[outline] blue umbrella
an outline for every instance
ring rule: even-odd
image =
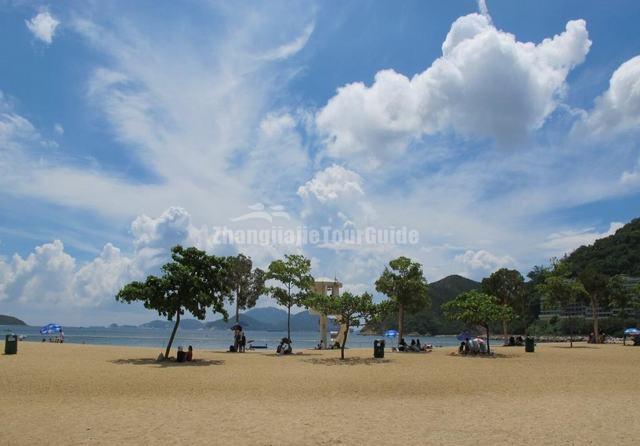
[[[624,331],[625,336],[626,335],[629,336],[633,336],[640,335],[640,329],[636,328],[629,328]]]
[[[384,332],[384,336],[389,337],[394,337],[398,335],[398,331],[396,330],[388,330]]]
[[[48,335],[62,332],[62,328],[59,324],[55,324],[51,323],[44,326],[40,329],[40,333],[44,335]]]
[[[465,341],[467,338],[470,339],[474,338],[476,336],[466,330],[465,330],[456,336],[457,339],[461,341]]]

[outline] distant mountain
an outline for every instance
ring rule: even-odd
[[[5,315],[0,315],[0,325],[27,325],[25,322],[17,318],[11,316]]]
[[[240,314],[240,324],[246,331],[279,331],[286,330],[287,324],[287,312],[282,309],[271,307],[262,307],[260,308],[254,308]],[[310,314],[309,311],[304,311],[291,315],[291,331],[319,331],[319,316]],[[212,322],[206,322],[205,328],[224,329],[230,329],[236,322],[233,316],[226,322],[220,319]],[[337,329],[334,324],[330,329]]]
[[[438,281],[428,284],[428,294],[431,301],[431,305],[429,309],[419,311],[413,314],[409,313],[405,315],[405,332],[410,333],[414,332],[422,334],[452,334],[457,332],[464,328],[461,323],[447,320],[444,316],[441,309],[442,304],[453,299],[462,293],[480,288],[480,283],[458,275],[450,275]],[[389,316],[380,324],[376,325],[366,325],[363,329],[363,333],[380,333],[389,329],[397,329],[397,313]]]
[[[163,329],[170,329],[174,327],[175,321],[162,320],[155,320],[147,323],[142,324],[138,327],[144,328]],[[184,329],[203,329],[205,324],[195,319],[185,319],[180,321],[179,328]]]

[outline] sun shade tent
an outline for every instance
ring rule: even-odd
[[[62,333],[62,328],[59,324],[55,324],[51,323],[44,326],[40,329],[40,333],[43,335],[59,334]]]

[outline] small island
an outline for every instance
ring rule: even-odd
[[[0,325],[16,325],[23,326],[27,325],[25,322],[19,319],[12,316],[6,315],[0,315]]]

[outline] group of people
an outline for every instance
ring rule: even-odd
[[[319,343],[317,345],[315,349],[317,350],[332,349],[340,349],[341,347],[341,343],[336,340],[332,340],[328,348],[325,344],[323,339],[321,339]]]
[[[239,327],[234,328],[234,344],[230,350],[234,352],[245,352],[247,343],[245,334],[241,327],[237,326]]]
[[[523,346],[524,344],[524,338],[521,336],[516,336],[518,337],[511,336],[505,344],[505,346]]]
[[[462,341],[457,352],[462,355],[468,355],[487,354],[488,350],[486,342],[481,338],[466,338],[465,341]]]
[[[398,351],[403,352],[426,352],[432,348],[432,344],[422,344],[419,339],[412,339],[410,343],[411,344],[407,344],[404,338],[401,338],[398,344]]]
[[[190,344],[185,352],[182,346],[178,346],[177,356],[176,358],[177,362],[185,362],[185,361],[189,362],[193,360],[193,348]]]
[[[599,343],[605,343],[606,336],[604,332],[605,331],[601,331],[599,335],[596,336],[593,332],[590,333],[587,342],[592,344]]]
[[[292,349],[292,342],[289,338],[285,337],[281,339],[281,341],[276,350],[277,355],[283,355],[292,354],[293,350]]]

